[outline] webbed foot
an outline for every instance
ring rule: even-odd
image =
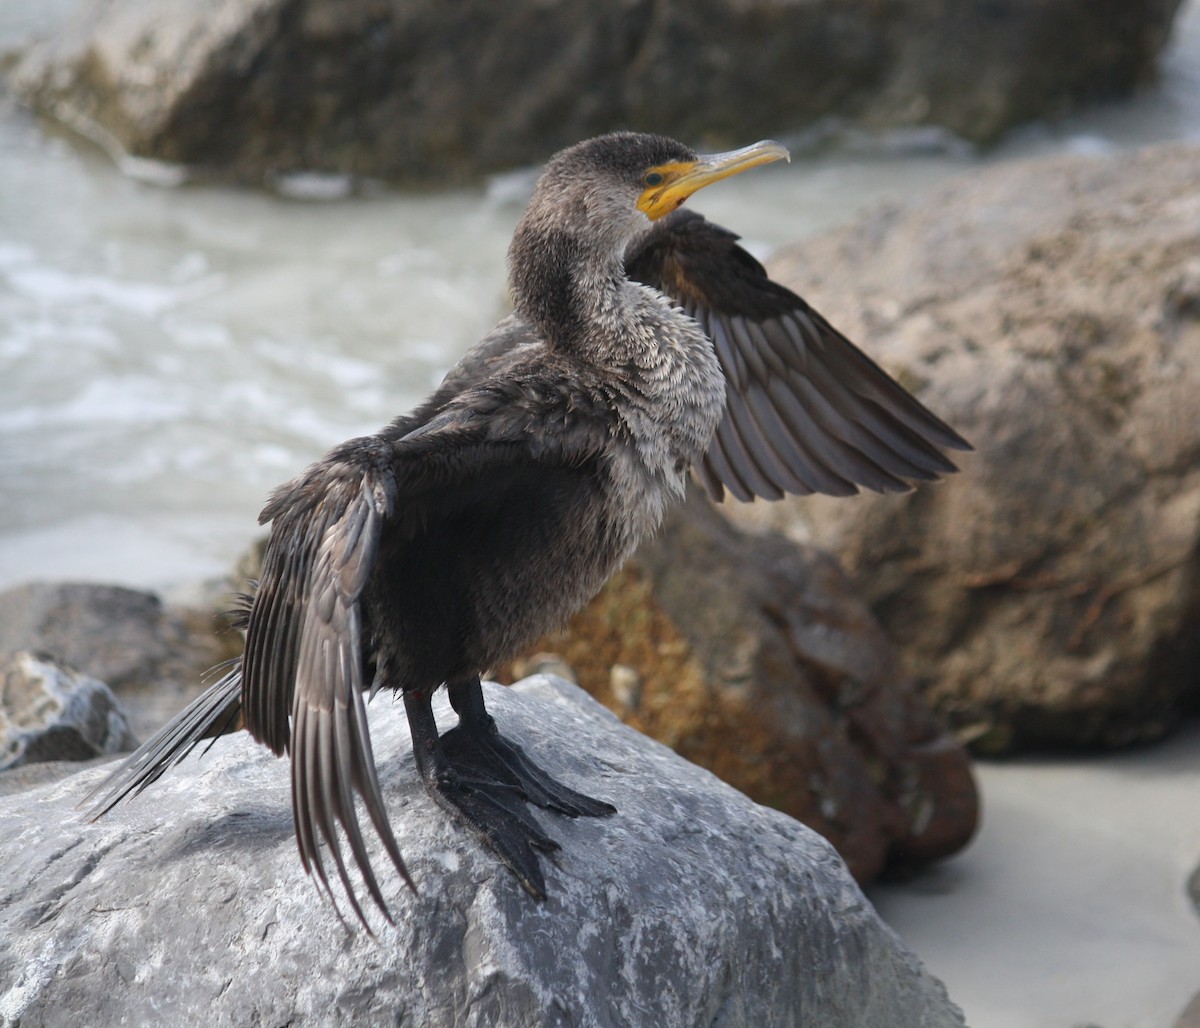
[[[514,872],[526,890],[537,899],[545,899],[545,884],[537,853],[558,851],[560,845],[544,833],[527,808],[529,803],[569,816],[609,816],[617,811],[611,804],[584,795],[561,784],[525,755],[520,747],[501,736],[485,707],[478,678],[449,684],[450,700],[460,719],[459,725],[438,738],[428,693],[405,693],[405,702],[412,733],[417,766],[429,795],[444,809],[469,828]]]
[[[575,791],[560,783],[527,757],[522,748],[500,735],[493,718],[486,712],[479,680],[449,685],[451,703],[460,718],[459,726],[444,733],[441,739],[444,752],[457,768],[469,769],[484,778],[519,789],[528,802],[567,816],[608,816],[616,813],[616,808],[610,804]]]

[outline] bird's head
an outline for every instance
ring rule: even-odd
[[[646,227],[646,219],[653,221],[673,211],[700,188],[743,171],[781,159],[790,159],[787,149],[773,141],[761,141],[735,151],[704,155],[668,137],[620,131],[591,139],[562,150],[550,160],[538,182],[529,210],[541,212],[564,228],[584,233],[619,252]]]

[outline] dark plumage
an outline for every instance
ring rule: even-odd
[[[693,466],[715,500],[727,489],[741,499],[797,493],[903,489],[954,470],[941,449],[967,445],[736,244],[737,237],[678,207],[695,188],[787,153],[771,142],[709,159],[662,137],[618,133],[579,144],[551,159],[514,234],[508,260],[515,311],[458,363],[426,403],[376,434],[344,443],[273,494],[260,519],[273,525],[259,584],[245,615],[246,649],[240,663],[127,760],[104,784],[97,815],[150,784],[201,741],[241,717],[252,736],[291,761],[294,819],[302,861],[332,895],[321,850],[326,847],[354,911],[363,920],[339,841],[339,826],[374,903],[388,915],[354,809],[359,797],[398,872],[411,884],[388,821],[371,751],[363,694],[369,687],[402,691],[419,771],[432,797],[491,847],[535,897],[546,891],[537,853],[558,848],[530,815],[528,803],[571,816],[610,814],[614,808],[555,782],[497,731],[484,705],[478,676],[561,624],[593,595],[682,495],[686,474]],[[444,684],[460,724],[439,739],[429,697]]]

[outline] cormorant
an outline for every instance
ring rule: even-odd
[[[135,753],[102,786],[95,816],[149,785],[199,743],[237,721],[277,755],[290,754],[294,823],[302,862],[333,899],[321,849],[326,846],[356,916],[366,925],[338,839],[339,824],[371,898],[390,921],[355,811],[359,797],[399,874],[412,885],[386,815],[370,743],[363,693],[383,688],[402,691],[418,770],[431,797],[493,849],[535,898],[546,894],[538,853],[559,848],[530,815],[528,803],[569,816],[606,816],[616,809],[556,782],[499,732],[484,705],[479,675],[509,659],[585,605],[682,495],[692,467],[713,498],[854,493],[858,486],[893,492],[956,470],[941,449],[970,447],[791,291],[773,282],[732,234],[679,207],[694,191],[712,182],[789,155],[771,140],[708,157],[660,136],[618,132],[572,146],[551,158],[515,231],[507,258],[514,312],[459,362],[425,404],[373,435],[349,440],[274,492],[259,519],[272,525],[257,589],[244,614],[246,645],[241,661]],[[431,694],[445,684],[459,724],[439,737],[431,708]]]

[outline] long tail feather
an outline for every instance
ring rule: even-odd
[[[213,739],[238,727],[241,713],[241,665],[237,661],[229,671],[134,752],[84,799],[80,805],[91,803],[86,815],[93,821],[104,815],[120,802],[139,793],[186,757],[195,747],[207,739]]]

